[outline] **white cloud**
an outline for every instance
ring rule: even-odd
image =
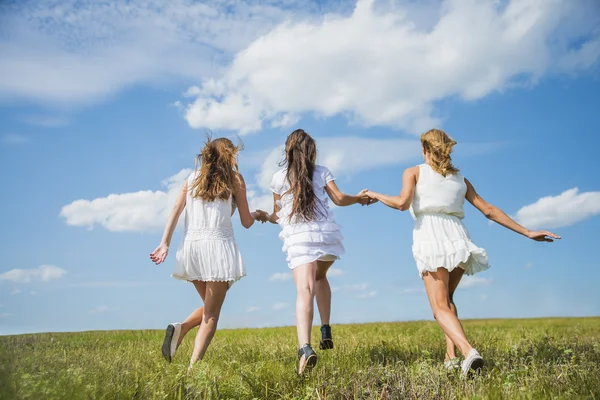
[[[164,285],[164,282],[149,282],[127,281],[99,281],[97,282],[81,282],[73,283],[68,285],[69,287],[94,288],[125,288],[144,287],[160,285]]]
[[[106,197],[89,200],[77,200],[63,207],[60,213],[68,225],[92,228],[98,225],[112,231],[147,231],[163,228],[181,187],[192,170],[185,169],[163,181],[162,185],[166,187],[166,191],[152,191],[148,190],[121,194],[112,194]]]
[[[0,99],[27,99],[53,105],[58,104],[77,105],[99,101],[120,90],[139,84],[158,85],[175,81],[190,84],[218,72],[233,54],[286,18],[309,15],[320,9],[317,2],[306,1],[288,2],[280,7],[278,2],[251,0],[242,2],[213,0],[198,2],[191,0],[141,0],[102,2],[91,0],[36,0],[3,9],[2,22],[7,34],[0,37]]]
[[[374,291],[371,291],[359,294],[357,297],[363,299],[367,298],[371,298],[377,296],[378,292],[373,290]]]
[[[342,270],[337,268],[330,268],[327,273],[327,276],[330,277],[336,277],[343,276],[345,273],[346,272]]]
[[[291,273],[275,273],[271,275],[268,280],[271,281],[284,281],[291,280],[293,277]]]
[[[516,216],[517,221],[528,228],[533,229],[544,228],[548,229],[568,226],[600,214],[600,191],[579,193],[579,189],[576,187],[565,191],[559,195],[543,197],[534,203],[523,207],[517,211]]]
[[[363,291],[367,290],[370,286],[371,285],[367,283],[364,283],[360,284],[352,284],[344,285],[343,288],[348,291]]]
[[[529,269],[533,267],[533,263],[532,262],[528,262],[527,264],[526,262],[525,269]]]
[[[21,293],[22,292],[21,290],[16,288],[17,289],[13,289],[10,293],[12,295],[17,295]]]
[[[32,291],[31,290],[30,295],[35,295],[38,293],[36,291]]]
[[[22,144],[29,142],[29,138],[25,136],[17,134],[5,134],[3,135],[2,136],[2,140],[5,144],[9,144],[13,145]]]
[[[273,305],[272,308],[274,310],[281,310],[287,307],[288,306],[287,303],[280,302]]]
[[[260,307],[253,306],[246,309],[247,312],[256,312],[260,310]]]
[[[332,287],[331,288],[331,292],[334,293],[339,291],[341,289],[338,287],[334,286]]]
[[[492,281],[492,279],[488,278],[484,278],[476,276],[464,276],[459,284],[458,289],[467,289],[480,286],[489,285]]]
[[[2,319],[10,317],[13,314],[7,313],[0,313],[0,319]]]
[[[19,283],[28,283],[32,281],[40,281],[45,282],[58,279],[68,272],[60,267],[49,265],[43,265],[33,269],[14,269],[1,274],[0,275],[0,281],[6,280]]]
[[[186,118],[190,126],[234,130],[244,133],[261,130],[265,125],[278,126],[307,114],[323,117],[345,114],[352,122],[369,126],[382,125],[417,133],[440,123],[434,105],[442,99],[457,97],[469,102],[516,85],[532,85],[548,74],[575,71],[591,67],[600,57],[600,36],[595,28],[600,21],[594,0],[575,2],[567,0],[544,1],[524,0],[491,1],[457,0],[424,3],[418,7],[400,3],[369,0],[359,0],[353,13],[349,15],[330,14],[320,19],[287,21],[254,41],[237,54],[219,78],[204,79],[201,85],[188,91],[188,96],[197,96],[187,109]],[[417,19],[418,13],[427,14],[427,18]]]
[[[425,289],[421,287],[417,288],[409,288],[401,289],[400,292],[402,294],[412,294],[421,293],[425,293]]]

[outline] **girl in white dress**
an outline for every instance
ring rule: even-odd
[[[184,184],[166,225],[161,243],[150,255],[150,259],[157,264],[162,263],[167,256],[172,236],[181,213],[185,209],[185,232],[183,240],[176,254],[176,262],[172,277],[192,282],[203,300],[204,306],[197,309],[182,323],[170,324],[167,328],[162,349],[163,356],[170,361],[184,336],[194,327],[199,326],[190,363],[190,369],[196,361],[202,359],[215,333],[220,312],[228,287],[247,274],[234,235],[231,219],[237,205],[242,225],[247,229],[252,226],[256,218],[256,213],[249,213],[245,184],[242,175],[238,173],[237,156],[239,149],[229,139],[221,138],[215,140],[209,140],[197,159],[201,164],[200,170],[192,173]]]
[[[434,315],[445,334],[447,347],[445,365],[448,369],[461,367],[464,375],[480,369],[483,365],[483,359],[468,341],[458,318],[453,295],[464,273],[471,275],[488,268],[488,258],[485,250],[474,245],[462,221],[464,216],[463,207],[465,198],[488,218],[505,227],[536,241],[550,242],[561,237],[547,231],[531,231],[518,224],[501,210],[489,204],[478,195],[470,182],[460,174],[452,164],[450,155],[453,147],[456,143],[441,130],[433,129],[421,136],[422,148],[425,163],[405,170],[403,176],[402,190],[399,196],[388,196],[370,191],[366,192],[370,198],[380,201],[389,207],[403,211],[410,210],[416,222],[413,233],[413,253],[420,275],[424,282],[426,290]],[[458,363],[455,351],[455,344],[464,356],[462,364]]]
[[[285,168],[277,172],[272,179],[271,188],[274,195],[274,210],[267,220],[272,223],[279,223],[282,229],[280,236],[284,243],[283,251],[287,253],[287,263],[292,272],[297,289],[296,320],[299,349],[298,354],[299,360],[298,373],[302,374],[306,366],[312,368],[317,363],[317,357],[310,344],[310,339],[314,310],[314,298],[316,297],[322,324],[321,331],[322,337],[320,349],[332,349],[333,345],[330,325],[331,291],[326,275],[329,268],[344,252],[341,232],[328,205],[327,195],[338,206],[347,206],[358,203],[367,204],[371,201],[362,193],[354,197],[340,192],[330,171],[325,166],[315,165],[317,154],[316,144],[313,138],[303,130],[297,129],[287,137],[285,153]]]

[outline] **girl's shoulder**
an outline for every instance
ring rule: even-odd
[[[272,176],[270,187],[272,192],[277,193],[275,194],[280,194],[281,191],[283,186],[284,186],[287,173],[287,169],[283,168],[274,173],[273,178]]]

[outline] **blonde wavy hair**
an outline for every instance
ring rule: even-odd
[[[192,184],[191,189],[193,198],[200,198],[206,201],[215,201],[216,199],[227,200],[232,194],[235,188],[238,171],[237,155],[243,148],[241,143],[237,146],[230,140],[226,138],[220,138],[213,140],[208,136],[207,141],[201,152],[196,158],[196,170],[200,163],[199,173]]]
[[[429,153],[430,161],[430,165],[433,170],[444,176],[458,173],[459,171],[452,163],[451,154],[453,147],[457,142],[451,139],[444,131],[437,129],[432,129],[421,135],[420,139],[425,152]]]

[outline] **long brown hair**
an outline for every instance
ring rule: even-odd
[[[190,189],[194,198],[200,198],[206,201],[215,201],[216,199],[227,200],[231,195],[234,190],[238,168],[237,159],[237,155],[242,148],[241,145],[235,146],[232,141],[226,138],[220,138],[213,140],[208,136],[207,141],[201,152],[196,158],[196,168],[200,163],[200,169]]]
[[[444,176],[458,173],[460,170],[453,166],[451,157],[452,147],[458,143],[451,139],[444,131],[437,129],[433,129],[421,135],[420,139],[423,147],[430,157],[430,165],[433,170]]]
[[[297,129],[288,136],[285,149],[285,160],[284,164],[287,166],[286,179],[289,182],[290,188],[288,192],[293,196],[292,210],[290,216],[290,221],[294,215],[298,220],[305,221],[311,221],[323,215],[323,213],[317,200],[313,185],[313,177],[317,154],[316,141],[307,133],[301,129]]]

